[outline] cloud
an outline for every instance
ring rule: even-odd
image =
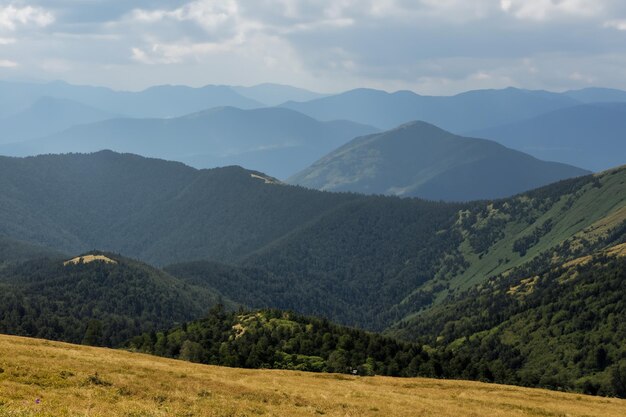
[[[603,1],[593,0],[501,0],[500,3],[502,10],[513,15],[517,18],[522,19],[539,20],[545,20],[553,18],[566,16],[585,17],[595,16],[601,13],[604,9]]]
[[[322,91],[342,90],[359,86],[368,86],[390,90],[407,88],[430,93],[448,93],[475,88],[501,87],[509,85],[532,88],[562,89],[588,85],[591,79],[609,86],[626,88],[626,74],[616,62],[624,63],[623,45],[626,41],[626,3],[620,0],[221,0],[15,0],[0,7],[0,52],[7,60],[20,63],[18,70],[28,77],[52,78],[60,74],[70,81],[137,89],[154,83],[215,84],[251,84],[269,81],[294,84]]]
[[[18,66],[19,64],[16,62],[10,60],[0,59],[0,68],[14,68]]]
[[[6,6],[0,6],[0,28],[11,31],[15,30],[19,26],[24,26],[33,25],[43,27],[50,25],[55,20],[53,14],[46,10],[38,7],[27,6],[21,7],[17,7],[13,5]]]
[[[626,31],[626,19],[622,19],[620,20],[610,20],[606,22],[605,23],[603,27],[616,29],[622,31]]]

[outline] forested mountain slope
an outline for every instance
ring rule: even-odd
[[[211,307],[220,302],[232,304],[215,292],[208,289],[189,285],[163,272],[144,264],[116,255],[92,252],[73,259],[54,257],[41,258],[10,265],[0,270],[0,333],[6,333],[96,345],[117,346],[141,332],[162,330],[182,322],[198,318],[207,313]]]
[[[389,131],[357,138],[328,154],[306,169],[289,178],[288,182],[326,191],[350,191],[371,194],[381,194],[419,197],[431,200],[463,201],[506,197],[564,179],[587,174],[585,170],[563,164],[541,161],[521,152],[509,149],[493,141],[457,136],[425,122],[411,122]]]
[[[53,155],[28,158],[0,158],[0,197],[3,209],[0,213],[0,234],[59,249],[67,253],[79,253],[96,248],[121,253],[159,264],[198,259],[234,260],[261,247],[340,205],[360,197],[353,195],[336,195],[283,186],[263,174],[234,167],[210,170],[196,170],[181,164],[104,151],[88,155]]]
[[[235,167],[198,171],[180,164],[106,152],[89,155],[72,155],[2,160],[0,182],[2,207],[0,229],[2,235],[54,247],[69,253],[78,253],[95,248],[122,253],[160,265],[178,263],[166,270],[191,284],[217,290],[228,298],[254,308],[273,307],[324,316],[343,324],[381,330],[446,297],[529,261],[575,236],[581,239],[580,247],[591,250],[589,242],[619,226],[626,211],[626,169],[622,168],[596,175],[567,180],[508,199],[460,204],[439,203],[413,199],[327,193],[283,185],[262,174]]]
[[[482,285],[469,289],[398,325],[391,333],[400,337],[429,344],[443,352],[456,363],[470,363],[460,376],[469,379],[483,378],[508,383],[582,391],[593,394],[626,396],[626,325],[623,319],[626,301],[626,222],[604,241],[611,246],[568,261],[570,254],[579,250],[579,241],[571,240],[554,251],[547,252],[528,265],[494,277]]]

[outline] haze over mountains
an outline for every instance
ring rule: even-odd
[[[471,132],[472,135],[493,139],[507,146],[527,153],[546,161],[559,161],[596,171],[623,164],[626,153],[626,103],[596,103],[576,106],[557,110],[528,119],[496,127]]]
[[[460,201],[501,198],[564,179],[590,173],[581,169],[563,164],[540,161],[523,153],[506,148],[498,143],[486,140],[460,137],[423,122],[412,122],[386,132],[357,138],[327,155],[308,168],[288,179],[290,183],[327,191],[350,191],[368,194],[380,194],[419,197],[431,200]]]
[[[372,127],[346,121],[321,122],[292,110],[277,108],[265,108],[250,110],[243,110],[232,107],[218,107],[210,110],[170,119],[112,119],[96,123],[79,125],[44,138],[1,146],[0,153],[18,156],[52,153],[91,152],[107,149],[181,161],[200,168],[233,165],[240,165],[281,178],[286,178],[352,138],[377,131]]]
[[[0,154],[20,156],[64,152],[90,152],[106,149],[176,160],[201,168],[231,165],[241,165],[283,179],[305,169],[312,163],[356,137],[415,121],[424,121],[454,133],[494,140],[542,159],[570,164],[584,169],[603,170],[622,163],[623,119],[618,102],[626,100],[626,92],[596,88],[560,93],[514,89],[472,91],[448,97],[423,96],[407,91],[392,93],[367,89],[358,89],[334,95],[325,95],[284,85],[266,84],[249,87],[209,86],[198,88],[179,86],[159,86],[136,92],[120,92],[101,87],[76,86],[61,82],[45,83],[18,83],[5,81],[0,83],[0,125],[2,130]]]
[[[359,89],[302,103],[289,102],[282,105],[321,120],[344,119],[371,124],[382,129],[389,129],[408,122],[418,120],[428,122],[455,133],[459,133],[484,127],[488,127],[526,118],[550,111],[578,104],[575,99],[556,93],[509,88],[501,90],[482,90],[472,91],[452,96],[422,96],[409,91],[400,91],[393,93],[368,89]]]

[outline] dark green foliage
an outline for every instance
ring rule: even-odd
[[[131,340],[128,347],[138,351],[203,363],[236,367],[290,369],[319,372],[355,373],[362,375],[414,376],[418,375],[441,376],[435,372],[442,367],[436,359],[417,345],[398,341],[372,333],[336,325],[326,320],[273,310],[266,310],[255,312],[228,312],[217,306],[204,319],[186,324],[167,332],[146,333]]]
[[[551,230],[552,226],[552,220],[548,219],[539,227],[534,230],[532,234],[522,237],[515,241],[513,245],[513,250],[519,253],[520,256],[524,256],[529,248],[535,245],[544,236]]]
[[[116,346],[139,333],[167,328],[175,324],[201,316],[219,300],[219,296],[209,290],[186,284],[162,272],[145,265],[117,256],[107,255],[118,261],[116,265],[97,261],[90,263],[64,266],[60,259],[44,259],[26,262],[6,268],[0,275],[0,332],[93,345]]]
[[[413,298],[407,303],[401,303],[406,296],[435,276],[445,253],[457,247],[461,240],[460,234],[452,228],[457,207],[415,200],[402,200],[395,198],[372,197],[364,201],[349,203],[318,219],[315,223],[298,230],[264,250],[260,251],[244,260],[242,269],[222,267],[206,262],[176,265],[165,269],[172,274],[195,284],[202,282],[222,292],[225,296],[256,308],[272,307],[326,317],[332,320],[369,329],[379,330],[423,306],[426,300]]]
[[[558,268],[544,268],[535,276],[525,274],[527,267],[508,276],[495,278],[487,285],[472,289],[426,312],[395,334],[434,345],[450,362],[448,371],[454,376],[473,379],[482,378],[480,366],[501,367],[501,373],[492,375],[495,382],[581,391],[593,394],[624,396],[624,359],[626,355],[626,322],[622,319],[626,307],[626,258],[611,256],[598,252],[591,260]],[[541,262],[534,264],[540,268]],[[487,344],[488,349],[480,349]]]

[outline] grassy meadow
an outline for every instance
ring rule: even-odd
[[[626,401],[622,400],[474,382],[444,380],[377,377],[356,377],[333,374],[318,374],[289,371],[247,370],[201,365],[128,352],[10,336],[0,336],[0,416],[25,416],[51,417],[74,416],[118,416],[137,417],[178,416],[182,417],[205,416],[225,417],[262,416],[428,416],[436,417],[457,416],[484,416],[623,417],[626,413]]]

